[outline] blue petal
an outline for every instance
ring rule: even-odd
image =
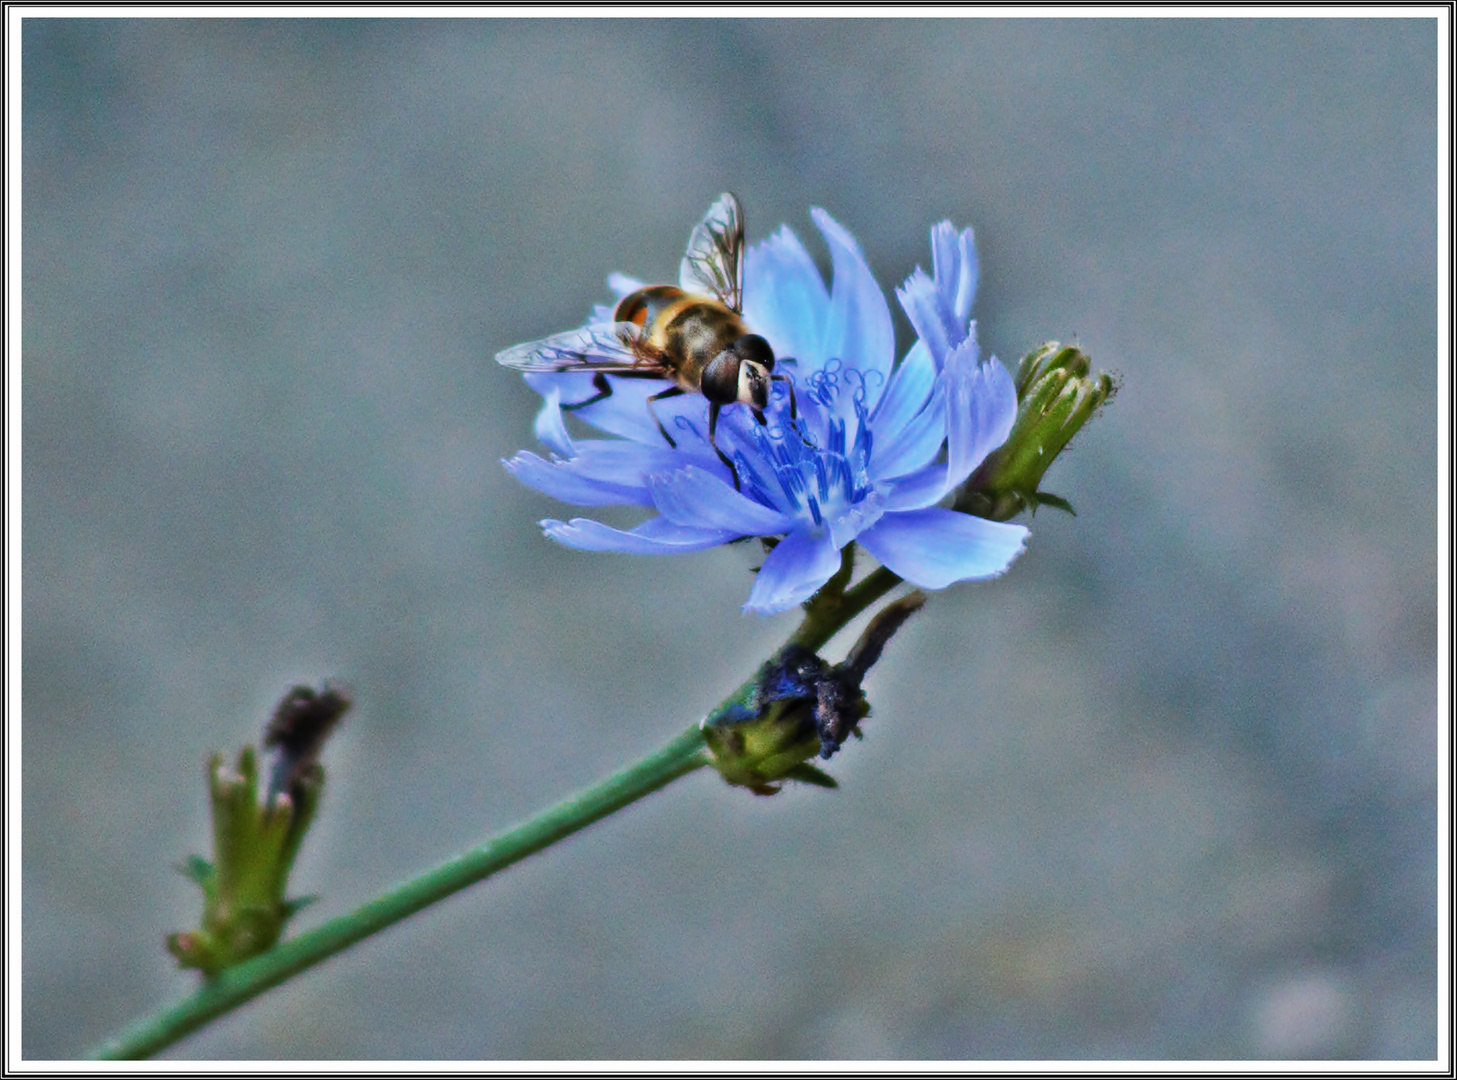
[[[947,354],[966,337],[966,320],[956,318],[934,281],[918,267],[895,293],[919,338],[928,348],[937,370],[943,367]]]
[[[669,474],[650,477],[648,481],[654,505],[665,518],[681,525],[726,531],[735,536],[766,536],[784,532],[794,524],[792,519],[749,498],[718,477],[690,464]]]
[[[648,406],[647,397],[666,388],[667,383],[654,380],[624,379],[608,376],[608,382],[614,392],[610,396],[588,407],[575,411],[575,415],[602,431],[645,444],[666,445],[650,411],[659,405]],[[565,390],[563,396],[564,402],[589,400],[595,393],[588,378],[587,391],[568,399]],[[665,425],[670,421],[665,410],[659,414]]]
[[[893,509],[912,509],[931,505],[966,480],[987,455],[1006,440],[1016,416],[1016,392],[1010,376],[994,358],[979,365],[974,321],[969,336],[947,356],[947,364],[936,384],[936,396],[945,401],[943,417],[948,453],[945,463],[929,464],[937,429],[924,412],[876,455],[872,471],[877,478],[898,477],[886,505]],[[936,491],[938,470],[940,491]]]
[[[825,211],[815,207],[810,213],[830,248],[834,272],[829,314],[824,333],[823,354],[827,359],[839,358],[846,367],[858,370],[866,386],[865,407],[873,409],[890,376],[894,359],[894,335],[889,308],[854,238]]]
[[[937,369],[925,344],[919,340],[910,350],[892,375],[889,386],[877,405],[871,420],[871,431],[877,445],[890,443],[899,432],[924,406],[934,386]]]
[[[951,354],[944,374],[947,378],[948,472],[947,490],[959,486],[990,452],[1006,441],[1016,417],[1017,403],[1015,386],[1010,376],[994,357],[984,364],[976,363],[975,323],[971,336]]]
[[[601,431],[645,445],[670,449],[658,427],[658,420],[681,446],[685,434],[690,442],[702,442],[706,436],[707,401],[700,394],[686,394],[648,403],[648,397],[669,388],[671,384],[665,380],[649,379],[628,379],[607,376],[614,393],[589,407],[574,411],[574,415]],[[529,377],[575,381],[561,391],[562,400],[567,403],[589,399],[595,395],[590,376],[569,373]],[[698,451],[687,451],[695,457]]]
[[[525,450],[503,463],[510,472],[527,485],[568,503],[586,506],[621,504],[653,505],[646,481],[650,474],[672,470],[682,464],[682,459],[665,447],[650,447],[623,440],[583,440],[575,443],[572,457],[548,462]]]
[[[743,606],[743,610],[772,615],[808,600],[840,567],[841,555],[826,530],[801,530],[788,534],[768,555],[758,573],[748,601]]]
[[[967,228],[958,235],[949,221],[942,221],[931,230],[931,241],[933,261],[933,276],[946,305],[958,323],[964,324],[970,316],[978,281],[979,266],[975,249],[973,229]]]
[[[618,273],[611,273],[607,280],[608,287],[616,294],[617,300],[609,305],[594,305],[589,322],[593,324],[609,323],[613,321],[617,305],[623,297],[642,288],[644,283],[632,277]]]
[[[534,431],[539,441],[555,453],[569,458],[574,452],[572,439],[566,429],[560,406],[560,389],[553,385],[542,391],[543,404],[534,421]]]
[[[503,460],[503,465],[521,482],[558,500],[580,506],[597,506],[623,504],[652,505],[651,495],[640,480],[635,484],[609,482],[584,476],[572,467],[573,461],[548,462],[528,451],[522,451],[509,460]]]
[[[803,376],[817,369],[825,359],[822,349],[825,325],[830,305],[829,294],[813,261],[794,233],[786,225],[762,243],[749,248],[746,254],[743,314],[749,327],[769,340],[778,358],[791,357],[799,362],[790,373]]]
[[[924,588],[938,589],[960,580],[990,577],[1002,573],[1023,548],[1028,531],[1024,526],[989,521],[947,509],[933,508],[888,514],[858,537],[861,544],[883,565],[906,580]]]
[[[630,276],[615,272],[608,275],[607,282],[609,289],[615,293],[619,301],[628,295],[644,287],[645,283],[640,280]]]
[[[563,463],[583,478],[643,488],[649,475],[669,471],[683,464],[682,457],[664,444],[649,446],[622,440],[582,440],[575,442],[575,455]]]
[[[609,376],[608,381],[614,392],[607,399],[581,410],[574,410],[573,414],[603,431],[639,441],[664,443],[643,403],[648,394],[667,385],[648,380],[622,380]],[[523,372],[523,379],[545,399],[554,393],[561,404],[569,405],[590,399],[597,394],[591,373],[567,371],[558,373],[538,372]]]
[[[886,482],[885,507],[887,511],[900,511],[918,509],[934,505],[946,495],[949,489],[946,482],[947,472],[946,462],[937,462]]]
[[[829,529],[834,548],[840,549],[852,541],[864,530],[869,528],[882,517],[886,510],[884,498],[877,492],[871,492],[868,496],[845,508],[839,513],[829,518],[826,523]]]
[[[567,522],[548,519],[540,522],[545,535],[567,547],[590,551],[612,551],[636,554],[667,554],[701,550],[721,545],[737,537],[718,530],[685,528],[657,518],[652,518],[629,531],[618,530],[591,519],[577,518]]]
[[[872,479],[878,481],[903,475],[926,466],[938,453],[946,437],[946,423],[944,389],[939,379],[924,409],[898,431],[888,433],[883,440],[877,434],[871,456],[869,471]]]
[[[591,397],[594,392],[590,374],[575,372],[529,372],[522,372],[523,380],[534,390],[545,398],[552,392],[557,393],[561,402],[570,403]]]
[[[696,539],[704,539],[710,534],[719,535],[724,543],[737,538],[722,530],[706,529],[688,526],[681,526],[658,515],[643,522],[630,531],[635,535],[670,544],[697,543]]]

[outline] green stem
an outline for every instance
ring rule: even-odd
[[[191,995],[165,1009],[128,1027],[98,1048],[92,1056],[105,1059],[148,1058],[199,1027],[355,943],[468,886],[478,882],[708,763],[702,730],[696,725],[647,757],[594,786],[572,796],[471,851],[400,886],[351,913],[334,918],[247,961],[225,968]],[[845,571],[807,605],[805,619],[786,644],[800,644],[816,651],[857,615],[902,582],[900,578],[882,567],[873,571],[852,588],[845,589],[853,555],[847,551]],[[710,714],[710,718],[749,700],[760,676],[757,671]]]
[[[816,596],[807,606],[807,616],[790,640],[791,644],[797,644],[816,652],[854,618],[901,583],[903,579],[884,567],[880,567],[866,575],[857,585],[841,593],[823,593]]]
[[[254,958],[223,970],[190,996],[120,1032],[93,1054],[102,1059],[136,1059],[150,1056],[214,1018],[359,941],[460,890],[552,844],[708,763],[702,732],[695,726],[647,757],[603,781],[572,796],[479,847],[391,891],[351,913],[333,919]]]

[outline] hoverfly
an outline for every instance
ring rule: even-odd
[[[750,332],[742,317],[744,228],[740,203],[732,193],[723,193],[692,232],[680,269],[679,285],[646,286],[621,298],[610,321],[505,349],[495,357],[503,365],[527,372],[593,372],[594,396],[561,406],[564,410],[581,409],[609,397],[614,391],[606,376],[670,380],[673,385],[646,398],[649,413],[669,446],[678,446],[652,407],[653,402],[689,393],[701,393],[708,401],[708,441],[721,461],[729,468],[736,490],[741,486],[736,467],[714,439],[721,407],[738,402],[747,405],[756,421],[763,426],[772,381],[782,381],[789,387],[791,419],[798,418],[793,386],[788,376],[774,373],[775,359],[772,348],[762,336]]]

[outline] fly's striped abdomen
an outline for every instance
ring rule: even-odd
[[[669,285],[659,285],[640,289],[624,297],[617,306],[614,315],[614,321],[631,323],[641,327],[651,327],[665,309],[686,297],[682,289]]]

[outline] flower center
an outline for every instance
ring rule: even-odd
[[[778,423],[752,429],[758,460],[751,460],[741,452],[734,457],[747,495],[766,506],[807,517],[818,527],[843,515],[847,510],[866,499],[873,490],[868,471],[872,442],[866,404],[866,379],[862,373],[834,359],[807,379],[802,394],[814,404],[792,423],[781,410]]]

